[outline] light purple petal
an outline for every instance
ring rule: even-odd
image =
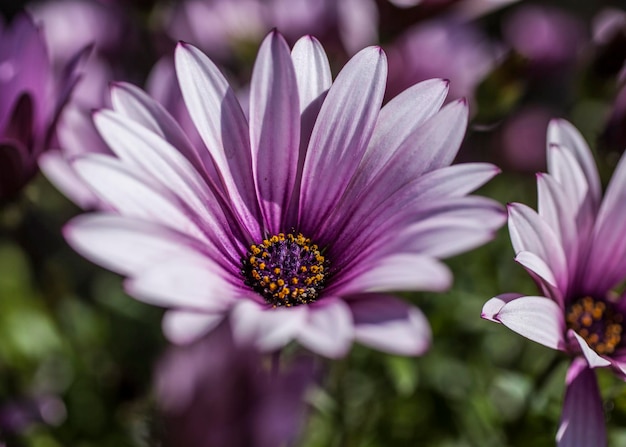
[[[329,62],[325,52],[323,48],[317,39],[311,36],[304,36],[296,42],[292,50],[291,55],[297,81],[300,109],[301,114],[325,92],[332,86],[332,77]]]
[[[188,344],[200,338],[215,328],[224,319],[224,314],[213,314],[183,311],[179,310],[169,310],[164,315],[162,323],[163,332],[169,341],[176,344]]]
[[[424,209],[416,212],[416,223],[406,225],[404,229],[399,230],[386,244],[390,250],[417,252],[437,258],[443,258],[455,255],[484,244],[495,237],[495,233],[506,221],[506,214],[499,203],[482,197],[471,197],[444,199],[434,203],[425,202],[431,206],[425,206]]]
[[[602,357],[592,349],[582,337],[574,331],[570,329],[568,332],[568,337],[574,338],[579,345],[582,352],[588,364],[589,368],[605,367],[610,365],[612,363],[610,361]]]
[[[64,155],[59,151],[49,151],[42,154],[38,159],[39,167],[51,183],[78,206],[84,209],[98,206],[100,202],[90,189],[76,173]]]
[[[462,197],[474,191],[486,183],[502,171],[496,166],[488,163],[463,163],[441,168],[430,172],[418,178],[415,182],[414,190],[417,198],[421,200],[457,197]]]
[[[572,153],[584,173],[589,189],[590,196],[596,210],[601,198],[601,186],[597,168],[590,150],[584,139],[578,130],[568,122],[564,120],[552,120],[549,125],[548,130],[548,136],[547,140],[549,145],[556,144],[568,149]],[[567,175],[567,171],[562,171],[561,175]],[[551,162],[549,158],[549,169],[551,173],[550,166]],[[562,178],[556,177],[560,182]]]
[[[566,378],[566,388],[560,424],[556,437],[557,447],[607,447],[606,432],[602,402],[595,375],[593,371],[587,367],[586,362],[580,358],[576,358],[569,367]]]
[[[332,284],[328,289],[332,293],[344,296],[357,293],[370,292],[413,290],[428,291],[445,291],[452,285],[452,275],[448,268],[443,264],[435,259],[421,254],[405,253],[398,253],[383,257],[375,261],[365,262],[359,266],[358,273],[350,272],[349,278],[338,280],[338,284]]]
[[[85,257],[110,270],[125,275],[132,275],[164,261],[174,255],[190,251],[197,251],[199,247],[198,241],[159,225],[153,223],[111,214],[90,214],[76,217],[65,226],[64,231],[65,238],[75,250]]]
[[[252,153],[252,161],[258,197],[267,231],[271,234],[280,233],[286,211],[290,202],[297,170],[300,138],[300,111],[297,81],[288,46],[283,37],[274,31],[265,38],[259,51],[252,75],[250,101],[250,141]]]
[[[564,291],[567,290],[568,280],[568,272],[564,252],[558,238],[555,233],[539,215],[533,210],[524,204],[514,203],[509,205],[508,209],[509,213],[509,231],[513,247],[516,253],[523,251],[527,251],[533,253],[541,259],[551,268],[560,290]]]
[[[534,273],[551,286],[555,287],[557,286],[554,274],[547,263],[538,256],[531,252],[527,251],[523,251],[516,254],[515,260],[527,269]]]
[[[299,156],[296,178],[288,220],[292,222],[297,221],[297,217],[300,197],[302,172],[304,168],[304,162],[311,135],[320,110],[329,88],[332,84],[332,77],[329,62],[325,52],[318,40],[311,36],[304,36],[296,42],[291,55],[297,80],[300,108],[300,120],[301,118]]]
[[[356,341],[376,349],[393,354],[417,356],[422,354],[429,348],[432,336],[429,324],[420,310],[392,296],[372,294],[360,296],[350,300],[349,304],[354,320]]]
[[[353,263],[359,263],[365,258],[393,252],[409,252],[426,254],[436,257],[456,254],[492,239],[496,230],[504,224],[506,217],[500,204],[490,199],[477,196],[421,201],[415,201],[411,195],[411,189],[399,191],[377,209],[367,214],[354,214],[344,228],[338,225],[327,227],[334,230],[339,236],[328,234],[332,241],[333,260],[337,266],[344,266]]]
[[[377,241],[381,239],[381,235],[394,236],[392,242],[399,240],[395,236],[399,230],[416,221],[428,218],[425,210],[430,210],[433,217],[437,217],[436,212],[444,213],[446,206],[455,214],[460,214],[452,221],[448,222],[448,228],[444,228],[431,221],[421,223],[422,228],[410,229],[415,234],[408,234],[412,245],[422,243],[452,254],[477,245],[468,244],[462,241],[475,240],[477,244],[491,239],[494,231],[504,224],[505,216],[501,207],[497,202],[478,198],[462,198],[468,191],[479,185],[495,174],[495,169],[489,165],[479,166],[476,174],[472,168],[467,170],[454,168],[464,165],[456,165],[429,173],[412,181],[393,193],[384,187],[380,190],[373,189],[367,196],[350,204],[348,200],[328,221],[319,235],[320,240],[332,240],[334,245],[340,246],[338,255],[343,259],[352,259],[355,253],[360,253],[363,247],[355,244],[356,239],[369,246],[373,237]],[[453,231],[464,238],[447,240],[440,246],[441,238],[434,240],[435,235],[442,235],[447,231]],[[443,186],[446,182],[457,185],[456,189]],[[479,224],[472,224],[472,213]],[[447,175],[434,175],[441,171],[446,171]],[[417,231],[422,231],[423,236],[418,236]],[[447,197],[449,200],[434,200]],[[461,216],[460,210],[465,210]],[[452,178],[459,178],[458,182]],[[423,184],[420,179],[426,180]]]
[[[250,234],[257,240],[261,238],[260,218],[254,184],[247,122],[243,112],[232,90],[217,67],[199,50],[191,45],[180,43],[176,50],[175,57],[176,70],[184,100],[194,123],[211,154],[220,173],[232,205]]]
[[[350,219],[359,225],[369,216],[378,215],[377,207],[395,202],[390,199],[395,194],[406,194],[411,183],[422,174],[449,165],[455,157],[463,137],[467,123],[467,105],[461,101],[448,105],[415,130],[413,134],[402,141],[383,168],[375,166],[377,174],[375,178],[365,182],[361,175],[369,176],[368,170],[360,170],[350,186],[344,202],[319,230],[320,236],[335,232],[335,228],[346,224],[345,220]],[[352,228],[346,234],[352,234],[359,231]],[[358,205],[356,211],[351,207],[354,203]]]
[[[295,338],[301,329],[305,325],[309,310],[307,306],[297,306],[289,308],[272,308],[268,305],[255,302],[249,299],[243,299],[235,307],[231,315],[231,321],[234,339],[239,344],[253,344],[263,351],[271,351],[279,349]]]
[[[359,185],[367,185],[396,153],[396,152],[410,141],[414,142],[417,129],[426,121],[439,111],[447,95],[449,82],[441,79],[431,79],[414,85],[394,98],[381,109],[373,134],[355,180],[357,190],[360,189]]]
[[[352,344],[354,337],[354,325],[349,307],[343,300],[332,297],[326,296],[321,300],[308,306],[309,312],[298,333],[298,340],[306,347],[314,352],[330,358],[339,358],[345,356]]]
[[[143,270],[134,273],[133,277],[125,280],[125,289],[131,295],[141,301],[158,306],[179,308],[183,310],[198,310],[212,313],[225,312],[235,304],[237,297],[245,294],[233,286],[230,282],[237,273],[227,272],[207,257],[190,249],[182,253],[177,253]]]
[[[482,307],[481,317],[485,319],[493,322],[500,323],[500,321],[496,319],[497,314],[498,314],[504,305],[513,300],[522,297],[523,295],[516,293],[505,293],[492,298],[484,304],[483,309]]]
[[[573,208],[572,212],[576,214],[584,214],[578,218],[582,223],[587,224],[586,220],[595,213],[595,209],[592,208],[588,199],[590,190],[584,172],[575,157],[570,151],[563,147],[553,144],[548,148],[549,172],[562,186],[562,189],[568,200],[568,204]]]
[[[195,223],[191,220],[179,201],[165,190],[152,183],[146,178],[142,178],[117,159],[112,157],[96,154],[91,154],[74,161],[73,166],[82,179],[90,186],[100,199],[122,214],[158,223],[176,230],[184,232],[200,239],[205,239],[204,235]]]
[[[587,276],[585,283],[591,289],[603,293],[608,289],[623,281],[626,264],[626,239],[623,235],[626,230],[626,209],[624,205],[626,201],[626,157],[622,156],[610,182],[596,220],[587,270]]]
[[[571,203],[561,184],[548,174],[539,174],[537,177],[538,201],[538,213],[560,238],[568,263],[569,271],[574,272],[576,268],[579,243],[576,224],[576,207],[574,203]]]
[[[199,154],[174,118],[157,102],[140,89],[128,83],[115,83],[111,89],[111,100],[114,110],[138,123],[160,136],[181,152],[193,165],[200,172],[207,171],[201,160],[201,154]]]
[[[321,222],[336,205],[352,176],[356,170],[370,138],[383,98],[387,70],[386,57],[380,48],[373,47],[362,50],[347,63],[330,89],[321,109],[311,136],[304,167],[299,213],[302,230],[308,234],[313,234],[312,224]]]
[[[199,214],[206,210],[206,203],[215,203],[215,198],[202,178],[188,160],[172,145],[150,129],[128,119],[128,117],[110,110],[101,110],[94,115],[94,122],[100,133],[111,149],[125,165],[139,168],[156,182],[183,200]]]
[[[535,296],[525,296],[512,300],[505,304],[493,318],[515,332],[531,340],[553,349],[564,350],[566,345],[564,336],[565,324],[562,309],[550,298]]]
[[[412,180],[420,174],[429,172],[450,165],[456,155],[465,134],[468,118],[468,107],[464,99],[450,103],[416,129],[402,141],[379,174],[375,182],[376,187],[381,187],[380,183],[388,182],[388,188],[396,189]]]

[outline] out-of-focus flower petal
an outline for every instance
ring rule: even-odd
[[[558,447],[587,447],[591,446],[602,447],[607,446],[607,440],[602,403],[595,375],[583,359],[578,358],[573,361],[568,370],[566,380],[566,390],[560,424],[556,437]]]
[[[377,349],[394,354],[405,355],[419,355],[425,352],[430,345],[431,337],[430,327],[422,312],[418,309],[392,296],[375,294],[369,294],[352,298],[349,302],[355,324],[355,335],[356,341]]]

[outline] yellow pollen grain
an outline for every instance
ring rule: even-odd
[[[276,281],[277,285],[281,287],[285,285],[285,281],[283,279],[279,279]]]
[[[277,275],[281,273],[281,269],[277,267],[275,269],[274,267],[273,273]]]
[[[294,277],[291,279],[291,283],[295,285],[298,284],[298,278]]]
[[[261,270],[264,270],[266,266],[267,265],[263,262],[262,262],[258,264],[258,268]]]
[[[591,326],[593,322],[593,318],[588,314],[584,314],[581,319],[581,323],[586,327],[590,327]]]

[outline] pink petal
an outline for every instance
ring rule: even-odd
[[[519,263],[527,269],[534,273],[548,284],[553,287],[557,286],[556,280],[554,274],[546,262],[532,252],[527,251],[523,251],[516,254],[515,261]]]
[[[296,337],[306,321],[308,313],[308,306],[299,306],[288,308],[272,308],[268,305],[255,302],[249,299],[243,299],[235,307],[231,315],[232,332],[236,342],[240,344],[253,344],[263,351],[273,351],[281,348]]]
[[[77,217],[70,221],[64,228],[64,235],[69,244],[78,252],[85,257],[102,266],[115,272],[125,275],[132,275],[161,262],[176,254],[200,249],[198,242],[183,234],[153,223],[112,214],[90,214]]]
[[[584,360],[576,358],[568,369],[566,380],[566,388],[560,424],[556,437],[558,447],[607,447],[607,440],[602,401],[594,372],[588,368]]]
[[[236,273],[228,272],[207,257],[190,249],[182,253],[176,253],[143,270],[134,273],[133,277],[125,280],[125,288],[128,293],[139,300],[157,306],[179,308],[185,310],[197,310],[202,312],[223,313],[235,304],[237,297],[246,294],[232,285],[232,280],[238,280]]]
[[[395,253],[372,262],[363,263],[357,273],[350,272],[349,278],[343,279],[338,279],[338,283],[328,287],[329,292],[343,296],[357,293],[370,292],[415,290],[424,291],[445,291],[452,285],[452,275],[447,267],[435,259],[421,254],[403,253]]]
[[[601,198],[601,187],[597,168],[590,150],[584,139],[578,130],[568,122],[564,120],[552,120],[549,125],[548,130],[548,145],[555,144],[566,148],[574,157],[584,173],[591,197],[596,210]],[[562,175],[568,175],[567,171],[562,171]],[[557,178],[560,182],[562,178]]]
[[[558,238],[552,229],[546,223],[535,211],[523,204],[514,203],[509,205],[508,209],[509,213],[509,231],[513,247],[516,253],[523,251],[527,251],[533,253],[545,262],[551,269],[556,279],[559,289],[566,291],[568,284],[568,272],[564,252]]]
[[[517,333],[531,340],[553,349],[564,350],[565,346],[564,332],[565,326],[563,311],[554,301],[546,297],[532,296],[526,296],[508,301],[492,318]]]
[[[188,160],[172,145],[150,129],[128,119],[128,117],[110,110],[101,110],[94,115],[94,122],[100,133],[111,149],[125,165],[136,167],[148,175],[163,188],[168,190],[182,199],[201,215],[206,209],[206,203],[216,202],[213,195],[202,178]],[[214,209],[219,206],[215,204]]]
[[[586,214],[591,215],[595,213],[595,209],[591,208],[588,198],[590,191],[585,174],[575,157],[570,151],[563,147],[556,145],[551,145],[548,149],[548,169],[550,174],[562,185],[563,191],[568,199],[568,203],[575,209],[571,210],[576,213],[580,210]]]
[[[297,170],[299,144],[300,140],[300,110],[296,77],[288,45],[282,36],[276,32],[271,32],[262,43],[252,74],[250,101],[250,137],[253,169],[259,201],[266,226],[265,230],[272,234],[280,232],[285,214],[290,201]]]
[[[538,200],[538,213],[554,231],[560,238],[567,259],[569,271],[574,271],[577,266],[577,260],[579,241],[575,214],[576,208],[575,204],[571,203],[561,184],[548,174],[542,174],[537,176]]]
[[[328,93],[320,112],[311,136],[304,167],[299,213],[302,230],[308,234],[314,234],[312,223],[321,222],[336,205],[355,171],[369,141],[382,102],[385,86],[387,68],[385,55],[380,48],[368,48],[361,51],[348,62],[338,76]]]
[[[590,369],[591,368],[604,367],[611,365],[610,361],[602,357],[592,349],[582,337],[574,331],[570,329],[568,332],[568,337],[573,337],[577,341]]]
[[[494,165],[487,163],[463,163],[441,168],[430,172],[416,179],[414,189],[416,193],[416,198],[422,200],[455,197],[462,197],[474,191],[486,183],[502,171]]]
[[[449,104],[417,128],[401,142],[370,188],[374,187],[382,187],[381,182],[388,188],[396,189],[414,179],[420,174],[428,172],[450,165],[456,155],[465,134],[468,118],[468,108],[464,99]]]
[[[304,346],[314,352],[330,358],[339,358],[345,356],[351,347],[354,337],[354,326],[350,309],[344,301],[333,297],[326,296],[321,300],[308,306],[309,310],[307,317],[300,328],[297,338]]]
[[[74,161],[73,167],[83,180],[89,185],[99,198],[121,214],[155,222],[179,231],[182,231],[200,239],[205,239],[204,235],[185,210],[181,203],[169,193],[147,179],[140,176],[116,158],[97,154],[91,154]]]
[[[206,146],[209,150],[220,173],[226,190],[230,197],[230,202],[249,232],[256,241],[261,238],[260,218],[253,178],[248,129],[246,119],[233,91],[219,70],[201,51],[189,44],[180,43],[176,50],[175,57],[176,71],[183,97],[193,121]]]
[[[183,311],[179,310],[169,310],[164,315],[162,323],[163,332],[169,341],[176,344],[188,344],[200,338],[215,328],[224,319],[224,314],[213,314]]]
[[[418,83],[395,97],[387,104],[381,110],[371,139],[356,178],[356,190],[360,189],[358,185],[367,185],[407,141],[414,140],[420,126],[438,112],[442,105],[448,92],[449,81],[440,79],[433,79]]]
[[[297,80],[300,108],[301,121],[299,155],[295,186],[292,197],[292,201],[288,220],[292,222],[297,221],[297,216],[299,204],[302,173],[304,168],[304,162],[311,135],[320,110],[327,93],[333,82],[328,59],[321,44],[313,36],[304,36],[296,42],[291,55]]]
[[[356,341],[376,349],[393,354],[418,356],[422,354],[429,348],[431,340],[431,332],[429,324],[420,310],[394,297],[385,295],[363,295],[350,300],[349,304],[354,318]]]
[[[111,100],[114,110],[120,113],[160,136],[176,148],[202,173],[205,168],[201,160],[201,154],[199,154],[174,118],[156,101],[139,88],[127,83],[115,83],[111,89]]]
[[[75,172],[73,168],[64,155],[59,151],[49,151],[42,154],[38,159],[39,167],[51,183],[73,202],[78,206],[84,209],[92,208],[98,206],[100,202],[91,190]]]
[[[329,62],[325,52],[323,48],[317,39],[311,36],[304,36],[296,42],[292,50],[291,55],[296,77],[299,97],[300,111],[302,113],[325,92],[332,86],[332,77]]]
[[[497,296],[493,298],[486,302],[482,309],[481,316],[482,318],[493,322],[500,323],[500,321],[496,319],[497,315],[504,306],[504,305],[513,300],[522,297],[523,295],[516,293],[506,293]]]

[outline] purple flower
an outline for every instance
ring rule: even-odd
[[[60,80],[55,76],[48,58],[46,44],[40,31],[33,23],[29,16],[23,15],[15,19],[8,28],[0,23],[0,200],[6,200],[15,196],[20,190],[37,172],[37,159],[50,146],[58,117],[76,80],[72,65],[66,66]]]
[[[538,174],[538,213],[523,204],[514,203],[509,206],[509,229],[517,261],[528,271],[541,289],[541,296],[522,296],[518,294],[505,294],[488,300],[483,309],[482,317],[503,324],[519,334],[551,348],[565,352],[574,358],[567,375],[564,407],[557,439],[559,446],[607,445],[601,400],[592,368],[609,367],[622,379],[626,379],[626,340],[622,335],[626,312],[626,298],[612,290],[626,279],[626,245],[624,236],[626,213],[623,205],[626,193],[626,158],[622,157],[602,200],[599,176],[589,148],[577,130],[566,121],[552,121],[548,128],[548,174]]]
[[[526,5],[517,9],[507,19],[504,24],[503,34],[507,42],[518,52],[527,58],[536,66],[543,68],[557,68],[570,65],[576,58],[580,49],[586,40],[583,24],[574,17],[558,9]]]
[[[492,178],[499,169],[485,163],[448,166],[455,157],[467,126],[467,104],[461,99],[441,109],[449,83],[436,79],[415,85],[381,108],[386,78],[386,58],[381,48],[369,47],[352,58],[332,84],[328,60],[318,40],[307,36],[298,41],[292,52],[281,35],[273,31],[262,43],[252,75],[249,120],[245,116],[231,88],[214,64],[195,47],[181,42],[176,51],[176,70],[185,103],[208,152],[193,146],[169,113],[133,86],[116,86],[112,93],[113,109],[95,113],[95,125],[116,156],[92,154],[76,159],[74,169],[115,213],[80,216],[66,227],[66,237],[77,251],[101,265],[127,276],[126,291],[142,301],[171,308],[164,316],[164,333],[174,342],[186,343],[210,331],[227,315],[232,314],[232,329],[237,342],[253,341],[264,350],[277,350],[294,339],[317,353],[332,357],[345,356],[354,340],[389,352],[418,355],[429,346],[430,329],[420,310],[384,292],[404,290],[445,290],[452,280],[449,270],[438,260],[487,242],[505,220],[500,205],[489,199],[465,195]]]
[[[293,441],[298,434],[305,411],[303,399],[304,393],[311,384],[313,376],[310,362],[297,362],[287,369],[271,374],[263,368],[262,355],[250,346],[238,346],[234,344],[227,324],[223,324],[201,340],[191,345],[171,348],[156,370],[156,382],[157,402],[163,418],[163,440],[165,446],[183,446],[276,447]]]
[[[424,22],[408,30],[397,39],[389,49],[390,75],[388,93],[390,98],[417,82],[435,77],[450,79],[451,83],[450,98],[472,97],[476,87],[495,65],[499,50],[472,24],[450,19],[443,19]]]
[[[271,28],[279,28],[291,42],[304,34],[313,34],[324,37],[323,41],[336,42],[351,54],[364,46],[377,42],[378,11],[374,0],[186,0],[173,7],[165,16],[165,27],[174,40],[184,39],[198,46],[214,59],[228,61],[235,54],[245,52],[252,45],[256,46]]]

